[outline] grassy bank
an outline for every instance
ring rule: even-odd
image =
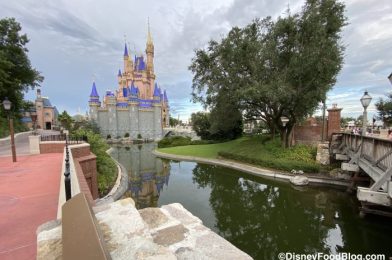
[[[302,145],[300,145],[287,149],[283,149],[279,139],[272,140],[266,136],[253,136],[251,137],[244,137],[231,141],[223,143],[200,145],[177,146],[177,147],[164,148],[158,149],[161,152],[179,155],[194,156],[206,158],[216,158],[220,157],[224,158],[252,164],[264,167],[286,171],[290,171],[293,169],[311,173],[320,172],[320,166],[315,162],[316,148]]]
[[[105,140],[98,134],[93,133],[92,131],[86,130],[78,130],[73,134],[76,136],[87,136],[89,145],[90,143],[91,152],[97,156],[97,160],[96,158],[98,177],[97,175],[98,182],[98,186],[99,196],[102,197],[106,195],[111,189],[114,185],[117,177],[117,166],[111,157],[106,152],[109,148],[109,147]]]

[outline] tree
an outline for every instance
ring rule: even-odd
[[[169,117],[169,124],[172,128],[173,127],[177,125],[179,125],[183,122],[180,120],[176,119],[172,117]]]
[[[73,120],[71,116],[64,110],[61,114],[58,115],[58,119],[62,127],[63,127],[68,130],[72,130],[71,129],[73,122]]]
[[[221,95],[215,106],[212,110],[208,119],[210,123],[209,131],[211,136],[210,138],[216,140],[221,140],[234,139],[242,135],[243,129],[242,115],[236,104],[230,98],[225,95]]]
[[[340,32],[345,23],[344,4],[333,0],[308,0],[300,13],[279,18],[274,23],[269,16],[262,20],[257,19],[250,24],[243,28],[234,27],[220,42],[210,41],[207,48],[196,50],[190,69],[194,74],[193,81],[193,99],[202,103],[211,109],[216,106],[220,96],[229,94],[235,100],[247,120],[261,119],[268,125],[272,132],[279,130],[287,147],[291,142],[291,132],[296,123],[313,113],[321,101],[325,100],[326,94],[332,87],[336,81],[336,77],[342,66],[344,48],[340,41]],[[290,119],[284,127],[280,119],[283,115]]]
[[[210,114],[208,113],[202,112],[198,112],[196,113],[192,113],[191,116],[192,128],[196,133],[199,137],[200,136],[202,140],[210,139],[211,135],[209,130],[210,130],[211,125],[209,120]]]
[[[25,47],[28,42],[27,34],[20,34],[21,28],[20,24],[13,18],[0,19],[0,101],[4,100],[6,96],[13,103],[13,111],[18,111],[22,107],[24,92],[39,85],[39,83],[43,81],[43,78],[38,71],[33,68],[27,55],[28,49]]]
[[[375,105],[378,111],[378,118],[383,121],[385,127],[391,124],[392,122],[392,94],[388,94],[390,95],[387,95],[387,99],[380,98],[376,104]]]

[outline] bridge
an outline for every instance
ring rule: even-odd
[[[199,135],[198,137],[195,131],[193,131],[191,126],[178,126],[176,127],[164,128],[163,131],[163,136],[166,137],[174,135],[177,136],[191,137],[193,141],[194,140],[200,140],[200,139]]]
[[[392,140],[369,136],[363,136],[345,133],[335,133],[332,137],[330,151],[336,160],[343,161],[341,166],[343,170],[353,172],[352,185],[354,188],[359,183],[357,190],[357,197],[361,204],[361,215],[371,213],[388,216],[392,216],[392,183],[391,179],[392,173]]]

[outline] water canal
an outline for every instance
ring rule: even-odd
[[[256,177],[226,168],[189,162],[182,162],[163,160],[155,157],[151,152],[156,146],[155,143],[123,147],[114,147],[113,156],[126,167],[129,173],[129,188],[126,195],[134,199],[138,208],[153,207],[178,202],[203,221],[205,225],[256,259],[276,259],[279,252],[310,253],[322,252],[327,253],[349,252],[354,253],[385,253],[388,257],[392,255],[391,239],[392,227],[390,220],[376,217],[359,218],[358,205],[354,196],[336,188],[328,187],[295,187],[285,182]]]

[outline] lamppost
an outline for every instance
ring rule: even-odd
[[[33,124],[33,135],[36,135],[36,125],[37,115],[36,111],[32,110],[34,111],[30,111],[30,116],[32,120]]]
[[[372,97],[367,93],[369,92],[365,91],[363,96],[362,96],[360,100],[362,105],[364,109],[363,116],[363,123],[362,134],[363,136],[366,135],[367,117],[367,108],[369,105],[372,99]]]
[[[287,130],[286,125],[289,121],[289,118],[285,117],[286,116],[282,116],[281,118],[280,116],[280,119],[284,128],[284,133],[283,138],[282,147],[286,147],[286,132]]]
[[[13,162],[16,162],[16,152],[15,147],[14,134],[13,119],[10,114],[11,107],[12,103],[9,101],[7,97],[5,97],[5,99],[2,103],[4,108],[7,113],[8,118],[9,122],[10,135],[11,139],[11,146],[12,156]]]

